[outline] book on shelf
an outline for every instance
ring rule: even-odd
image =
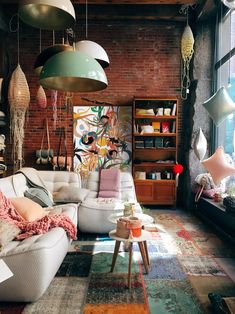
[[[170,131],[170,122],[168,121],[163,121],[162,124],[162,133],[169,133]]]
[[[175,103],[174,102],[172,110],[171,115],[174,115],[172,116],[176,115],[176,108],[177,104]]]
[[[161,123],[157,121],[153,121],[155,122],[152,122],[152,126],[155,133],[160,133],[161,125]]]
[[[176,131],[176,123],[174,120],[172,123],[171,129],[171,133],[175,133]]]
[[[171,115],[171,109],[169,108],[165,108],[164,111],[164,115],[169,116]]]

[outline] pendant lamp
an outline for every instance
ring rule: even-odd
[[[86,1],[86,40],[84,40],[80,41],[75,44],[75,49],[78,51],[80,51],[92,57],[104,68],[105,68],[109,66],[109,59],[107,54],[105,50],[100,45],[93,41],[87,40],[88,36],[88,5],[87,0]]]
[[[108,67],[109,65],[109,59],[107,54],[105,50],[100,45],[93,41],[87,40],[83,40],[78,42],[75,44],[75,49],[78,51],[83,52],[91,56],[98,61],[100,65],[104,68]]]
[[[62,30],[71,27],[75,21],[75,11],[73,6],[70,0],[20,0],[19,3],[19,15],[23,22],[37,28],[51,30]]]
[[[75,92],[93,92],[105,89],[108,85],[107,78],[103,69],[97,61],[93,58],[88,55],[78,51],[67,51],[58,53],[49,59],[45,64],[40,74],[39,80],[41,85],[45,88],[64,91]]]
[[[72,51],[73,49],[73,47],[67,44],[56,44],[47,48],[40,53],[37,58],[34,65],[34,70],[37,75],[40,75],[40,73],[44,65],[47,61],[49,59],[56,54],[60,52],[67,51]]]

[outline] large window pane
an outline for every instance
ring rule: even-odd
[[[218,61],[220,66],[217,71],[217,84],[218,90],[222,85],[226,88],[230,96],[235,103],[235,56],[232,56],[232,50],[235,45],[235,12],[229,12],[221,21],[219,26],[218,37]],[[217,146],[223,146],[226,153],[228,153],[235,161],[235,113],[228,116],[224,122],[217,127]],[[223,63],[223,60],[220,59],[227,55],[227,61]]]

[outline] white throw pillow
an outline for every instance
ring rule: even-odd
[[[72,186],[62,186],[58,191],[54,193],[54,202],[58,203],[75,202],[82,202],[86,197],[90,191],[90,190],[84,188],[80,188]]]
[[[17,226],[12,223],[9,222],[5,220],[0,220],[0,251],[10,242],[18,235],[19,235],[21,231]]]

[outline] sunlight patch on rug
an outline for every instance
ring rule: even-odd
[[[189,279],[191,284],[200,303],[203,307],[203,308],[207,310],[211,313],[211,304],[208,298],[208,293],[212,292],[218,294],[228,296],[234,296],[235,294],[235,285],[233,281],[228,277],[220,276],[222,277],[216,276],[207,276],[203,277],[199,276],[189,276]]]
[[[27,305],[26,306],[22,314],[56,314],[60,313],[67,314],[78,313],[76,314],[82,313],[82,309],[83,303],[87,288],[88,280],[83,278],[73,277],[55,277],[49,287],[43,296],[37,301]]]

